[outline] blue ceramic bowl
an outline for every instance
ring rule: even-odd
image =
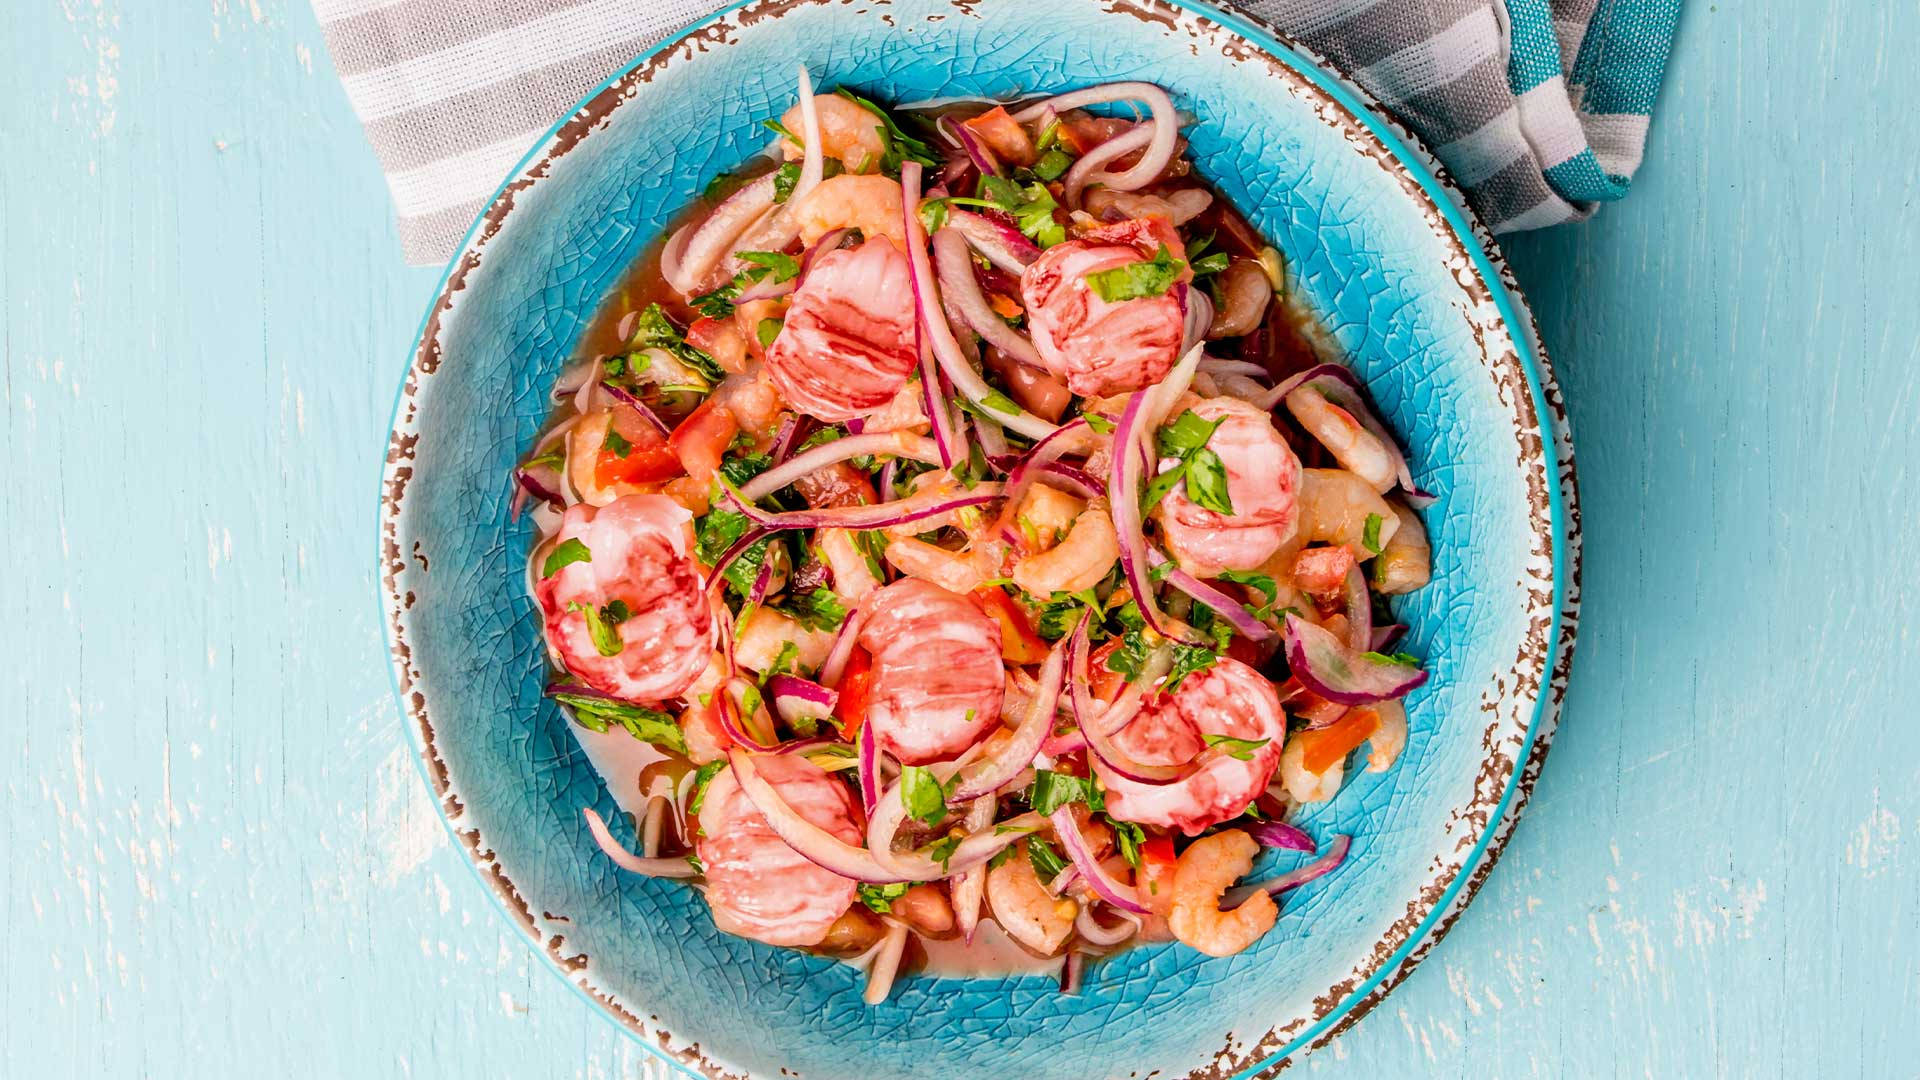
[[[381,529],[384,594],[397,685],[429,784],[480,876],[555,968],[649,1046],[687,1070],[714,1076],[1225,1076],[1272,1068],[1347,1024],[1403,976],[1472,893],[1537,770],[1571,645],[1574,547],[1570,458],[1531,330],[1483,235],[1424,153],[1367,109],[1359,92],[1241,17],[1161,0],[891,0],[755,0],[695,27],[609,82],[535,148],[476,225],[430,312],[400,395],[384,478]],[[1315,834],[1353,833],[1353,856],[1339,872],[1294,894],[1276,929],[1240,956],[1213,960],[1181,947],[1140,947],[1094,969],[1084,994],[1061,997],[1049,979],[908,980],[879,1008],[860,1003],[861,976],[844,966],[717,933],[701,900],[683,885],[622,875],[582,828],[582,807],[616,808],[564,719],[543,697],[537,618],[521,581],[528,527],[507,522],[508,472],[548,414],[548,389],[607,290],[680,205],[764,146],[763,121],[791,103],[798,61],[823,85],[852,85],[880,99],[1029,94],[1124,78],[1160,82],[1195,119],[1187,131],[1197,166],[1291,257],[1292,288],[1318,311],[1411,451],[1418,480],[1441,500],[1429,516],[1435,581],[1401,605],[1412,651],[1427,657],[1434,678],[1410,700],[1410,743],[1394,770],[1360,775],[1303,821]]]

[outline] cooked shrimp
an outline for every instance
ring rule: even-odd
[[[845,604],[857,602],[882,585],[856,542],[851,531],[843,529],[825,529],[816,534],[816,548],[832,575],[834,592]]]
[[[692,545],[691,514],[662,495],[627,495],[601,508],[582,503],[567,510],[555,541],[586,557],[560,566],[537,582],[535,592],[543,611],[548,644],[568,671],[592,688],[632,701],[659,702],[682,695],[709,665],[716,627],[698,572],[688,554]]]
[[[1015,522],[1028,549],[1032,551],[1044,551],[1056,545],[1068,532],[1087,505],[1085,501],[1044,483],[1036,483],[1024,496],[1015,516]]]
[[[1219,904],[1223,892],[1250,870],[1260,845],[1241,830],[1226,830],[1195,841],[1178,859],[1174,880],[1174,901],[1169,923],[1177,940],[1212,957],[1230,956],[1244,950],[1274,926],[1279,912],[1276,903],[1266,892],[1257,892],[1231,911],[1220,911]]]
[[[1094,766],[1105,789],[1107,805],[1115,818],[1163,828],[1180,828],[1190,837],[1215,824],[1239,816],[1271,781],[1286,732],[1286,720],[1272,683],[1246,664],[1224,656],[1208,669],[1188,675],[1174,694],[1151,701],[1114,739],[1122,751],[1149,765],[1178,765],[1199,759],[1198,767],[1184,779],[1159,785],[1130,779],[1095,761]],[[1206,747],[1207,736],[1236,740],[1231,754]]]
[[[1309,770],[1303,762],[1307,743],[1297,739],[1289,741],[1280,757],[1278,775],[1291,800],[1296,803],[1322,802],[1331,799],[1338,791],[1344,781],[1345,767],[1344,759],[1336,761],[1327,769],[1317,773]]]
[[[921,933],[936,936],[945,934],[952,930],[955,920],[953,909],[944,890],[939,886],[922,883],[911,887],[903,895],[891,901],[891,914],[908,924]]]
[[[696,847],[708,883],[705,895],[718,929],[772,945],[809,946],[820,944],[856,897],[856,882],[815,865],[783,842],[741,789],[728,768],[709,781],[699,814],[700,838]],[[799,816],[847,843],[859,843],[863,834],[856,822],[856,809],[847,786],[797,754],[757,758],[756,771]]]
[[[1191,573],[1210,577],[1224,570],[1250,570],[1263,564],[1294,535],[1299,509],[1295,501],[1301,486],[1301,464],[1263,411],[1233,397],[1200,399],[1191,410],[1204,419],[1222,421],[1206,445],[1219,456],[1226,472],[1229,499],[1234,513],[1227,515],[1199,506],[1190,500],[1183,483],[1167,495],[1153,513],[1175,560]]]
[[[986,888],[988,904],[994,918],[1008,934],[1025,947],[1044,956],[1057,953],[1073,930],[1079,907],[1075,899],[1052,896],[1038,878],[1022,842],[1011,858],[988,871]]]
[[[1177,259],[1185,248],[1168,219],[1146,218],[1101,227],[1047,250],[1022,273],[1021,290],[1034,345],[1045,368],[1064,379],[1073,393],[1088,396],[1136,389],[1157,382],[1175,365],[1184,336],[1185,314],[1178,285],[1161,294],[1114,302],[1099,299],[1087,281],[1088,275],[1154,258],[1160,245],[1165,244]],[[1190,271],[1183,271],[1179,281],[1190,280]]]
[[[1388,503],[1360,475],[1341,469],[1304,469],[1302,473],[1298,498],[1299,518],[1297,538],[1303,544],[1318,541],[1347,546],[1359,560],[1371,559],[1375,553],[1366,544],[1369,517],[1380,518],[1377,538],[1382,551],[1398,532],[1401,522]]]
[[[736,632],[734,651],[737,666],[763,674],[776,663],[785,645],[791,643],[798,649],[794,662],[800,670],[817,670],[830,652],[835,633],[827,630],[808,630],[791,616],[761,605],[755,608]]]
[[[1015,583],[1036,597],[1049,597],[1055,592],[1075,592],[1093,587],[1106,577],[1119,557],[1118,537],[1111,519],[1104,506],[1090,507],[1078,516],[1064,539],[1048,550],[1022,558],[1011,574]]]
[[[860,635],[860,644],[872,654],[873,666],[866,722],[872,725],[881,748],[908,765],[952,758],[999,723],[1004,676],[999,626],[966,598],[924,581],[908,578],[890,584],[868,599],[868,617]]]
[[[996,575],[985,571],[968,552],[949,550],[910,536],[895,536],[890,539],[885,551],[885,560],[906,576],[931,583],[949,592],[965,595]]]
[[[880,119],[862,106],[838,94],[815,94],[813,101],[821,132],[821,150],[824,155],[839,160],[847,173],[872,173],[878,168],[885,151]],[[801,104],[796,103],[781,118],[782,125],[797,136],[804,130]],[[786,160],[798,160],[804,157],[804,149],[791,140],[782,139],[780,145]]]
[[[1397,482],[1397,468],[1393,454],[1381,441],[1369,432],[1346,410],[1334,404],[1312,386],[1303,386],[1287,395],[1285,402],[1289,411],[1307,432],[1324,445],[1343,468],[1361,477],[1377,494],[1391,490]]]
[[[898,250],[904,251],[906,246],[903,212],[903,192],[898,181],[879,175],[853,175],[843,174],[824,181],[800,200],[793,209],[792,223],[798,228],[803,242],[810,247],[831,231],[843,228],[858,229],[866,239],[888,238]],[[888,295],[873,292],[874,297]]]
[[[820,420],[836,424],[887,404],[906,383],[907,376],[918,361],[910,273],[906,256],[888,240],[874,238],[853,250],[842,249],[820,256],[796,293],[781,331],[766,355],[766,368],[774,386],[790,405]]]
[[[1425,529],[1416,514],[1398,499],[1387,499],[1398,525],[1383,542],[1381,552],[1375,559],[1372,569],[1375,591],[1390,595],[1411,592],[1427,585],[1431,575],[1431,550]]]
[[[1257,328],[1263,321],[1274,290],[1266,273],[1256,261],[1236,258],[1220,275],[1218,286],[1223,301],[1218,307],[1205,336],[1210,340],[1242,336]]]
[[[1382,773],[1391,766],[1405,747],[1407,736],[1407,719],[1403,700],[1393,699],[1371,705],[1380,719],[1369,740],[1368,772]]]

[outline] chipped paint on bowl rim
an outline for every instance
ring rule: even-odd
[[[1534,551],[1530,636],[1509,673],[1508,695],[1482,708],[1493,717],[1482,736],[1486,756],[1472,801],[1453,812],[1471,823],[1469,841],[1437,859],[1428,882],[1387,935],[1338,982],[1316,997],[1314,1014],[1285,1017],[1258,1039],[1217,1047],[1186,1074],[1196,1080],[1273,1074],[1347,1029],[1409,975],[1459,917],[1501,854],[1544,763],[1567,685],[1579,612],[1580,529],[1571,440],[1563,401],[1534,324],[1498,249],[1436,160],[1413,136],[1381,113],[1371,97],[1316,55],[1255,18],[1189,0],[1075,0],[1183,33],[1239,63],[1260,63],[1293,94],[1312,100],[1319,119],[1397,175],[1405,192],[1452,250],[1448,268],[1477,301],[1470,316],[1487,351],[1486,362],[1517,416],[1522,468],[1541,474],[1529,493]],[[401,525],[417,440],[418,404],[442,363],[443,322],[522,196],[551,175],[555,163],[607,124],[613,112],[659,71],[726,44],[733,32],[802,8],[853,4],[856,0],[742,0],[658,45],[601,85],[527,153],[476,220],[430,307],[397,399],[381,483],[380,542],[382,623],[387,627],[394,682],[420,768],[450,832],[503,911],[534,943],[562,977],[663,1060],[690,1073],[715,1077],[749,1075],[704,1053],[693,1036],[666,1031],[639,1003],[622,1000],[597,978],[592,958],[568,948],[566,915],[539,910],[500,864],[478,824],[467,822],[465,801],[439,750],[423,679],[408,642],[409,582],[415,573]],[[979,5],[951,0],[963,15]]]

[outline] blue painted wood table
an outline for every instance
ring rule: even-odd
[[[407,752],[390,692],[374,598],[374,490],[394,388],[436,272],[401,266],[384,189],[302,2],[15,0],[0,37],[0,275],[7,480],[0,492],[7,676],[0,739],[6,805],[0,843],[0,1074],[9,1077],[254,1076],[637,1076],[657,1067],[525,949],[451,848]],[[1920,1063],[1920,639],[1920,516],[1913,508],[1920,440],[1920,65],[1920,9],[1908,2],[1797,0],[1765,6],[1695,4],[1687,11],[1638,189],[1589,224],[1513,239],[1508,246],[1564,380],[1577,439],[1585,513],[1587,606],[1571,697],[1532,807],[1473,908],[1400,991],[1301,1070],[1352,1076],[1913,1076]]]

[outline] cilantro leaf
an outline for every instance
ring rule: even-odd
[[[1046,841],[1037,837],[1032,837],[1027,840],[1027,854],[1037,876],[1043,884],[1051,881],[1067,867],[1067,861]]]
[[[889,112],[877,104],[842,86],[835,91],[840,96],[864,108],[879,119],[883,153],[879,166],[882,171],[897,176],[904,161],[912,160],[926,166],[940,165],[940,161],[925,142],[902,131]]]
[[[574,602],[568,604],[568,610],[582,612],[592,642],[600,655],[609,657],[619,655],[624,649],[624,642],[616,628],[632,615],[625,601],[617,599],[599,608]]]
[[[1101,300],[1111,303],[1164,295],[1187,267],[1185,260],[1174,258],[1166,244],[1161,244],[1153,260],[1136,262],[1089,274],[1085,278],[1089,287]]]
[[[837,630],[845,619],[847,614],[846,608],[830,588],[819,586],[809,592],[789,596],[785,609],[808,630]]]
[[[1143,512],[1156,506],[1170,491],[1184,480],[1188,482],[1188,496],[1195,504],[1220,513],[1232,514],[1224,464],[1216,453],[1205,447],[1224,419],[1210,421],[1187,409],[1156,433],[1156,447],[1161,458],[1175,458],[1175,465],[1151,477],[1142,495]]]
[[[1382,516],[1376,513],[1369,513],[1365,520],[1363,531],[1362,544],[1370,552],[1377,555],[1381,552],[1382,546],[1380,537],[1383,520]]]
[[[1106,820],[1113,830],[1120,855],[1132,867],[1138,870],[1141,866],[1141,848],[1146,838],[1144,829],[1136,823],[1124,821],[1108,816]]]
[[[1210,747],[1219,747],[1229,756],[1241,761],[1251,761],[1254,752],[1268,745],[1269,739],[1250,740],[1215,734],[1202,734],[1203,741]]]
[[[1190,265],[1196,277],[1219,273],[1227,269],[1230,263],[1230,256],[1225,252],[1216,252],[1204,256],[1192,258]]]
[[[953,855],[962,841],[962,837],[956,834],[949,834],[931,846],[928,850],[928,856],[941,864],[942,870],[948,870],[950,861]]]
[[[789,162],[781,166],[774,172],[775,204],[785,203],[790,197],[797,184],[801,171],[801,165],[797,162]]]
[[[605,433],[602,444],[603,449],[610,451],[623,460],[629,457],[633,449],[632,443],[609,425]]]
[[[1177,688],[1187,675],[1211,668],[1218,658],[1217,653],[1207,647],[1175,643],[1173,661],[1167,680],[1162,687],[1163,691],[1170,694]]]
[[[727,760],[721,759],[709,763],[700,767],[694,775],[687,812],[690,816],[697,815],[701,809],[711,780],[722,770],[727,767]]]
[[[542,572],[542,579],[551,577],[562,568],[573,563],[591,561],[591,553],[587,546],[577,538],[570,538],[563,541],[554,548],[543,563]]]
[[[1035,811],[1044,815],[1050,814],[1062,806],[1077,802],[1086,803],[1092,811],[1103,811],[1105,806],[1103,794],[1093,779],[1043,769],[1035,771],[1035,778],[1029,793],[1029,801]]]
[[[1039,179],[1050,182],[1057,179],[1066,172],[1074,159],[1056,147],[1047,149],[1033,166],[1033,171]]]
[[[1234,513],[1229,491],[1227,474],[1222,461],[1214,450],[1203,448],[1194,452],[1187,462],[1186,479],[1188,496],[1192,502],[1203,508],[1227,515]]]
[[[643,311],[636,322],[632,343],[636,350],[658,348],[672,355],[707,381],[709,386],[717,384],[725,374],[715,360],[699,349],[687,343],[683,333],[669,318],[659,303],[652,303]]]
[[[763,349],[770,348],[778,336],[784,325],[784,321],[779,318],[769,317],[761,319],[756,328],[756,337]]]
[[[1361,654],[1363,658],[1375,663],[1417,668],[1420,663],[1419,659],[1413,655],[1402,652],[1388,655],[1373,651],[1369,651]]]
[[[910,817],[930,825],[938,822],[947,815],[946,789],[930,770],[922,766],[907,766],[902,769],[900,784],[902,801]]]
[[[572,709],[576,721],[595,731],[606,732],[616,723],[636,739],[682,754],[688,752],[683,733],[671,715],[648,707],[555,689],[549,696]]]
[[[892,912],[892,901],[902,896],[910,886],[906,881],[886,884],[873,884],[863,883],[857,886],[857,896],[868,908],[877,913],[887,914]]]
[[[1161,457],[1183,457],[1205,447],[1225,418],[1209,421],[1189,409],[1184,411],[1170,423],[1162,427],[1156,434],[1156,444]]]

